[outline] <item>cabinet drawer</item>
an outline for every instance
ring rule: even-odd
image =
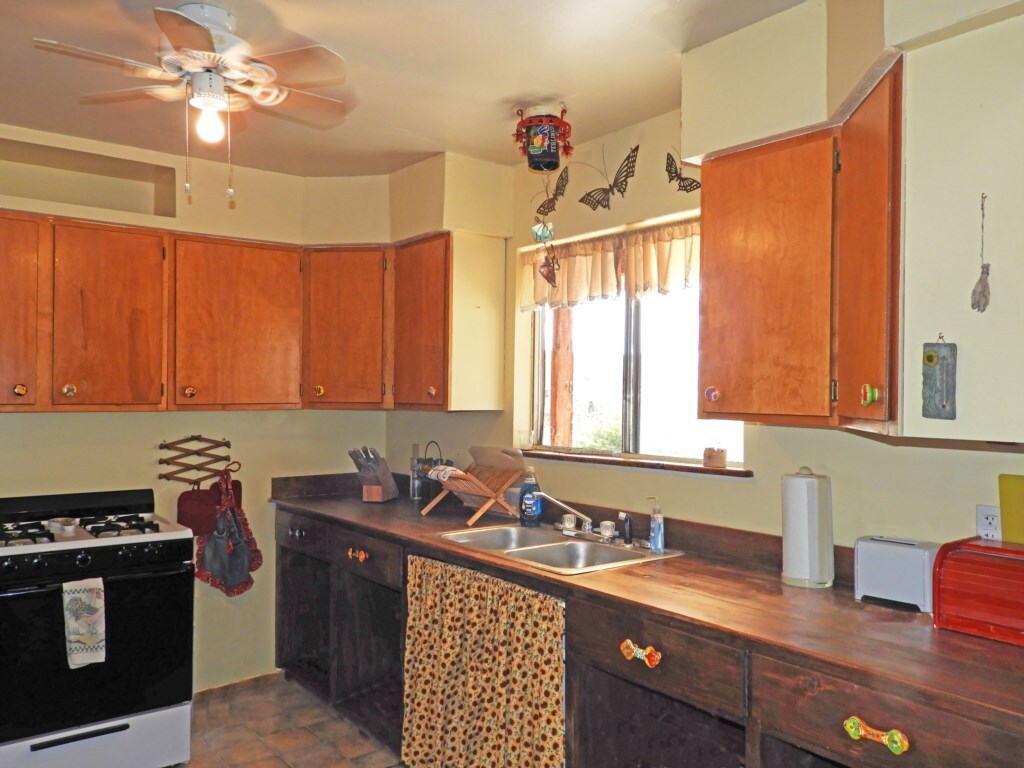
[[[738,718],[744,717],[743,655],[741,651],[639,618],[635,615],[577,600],[567,602],[566,619],[567,648],[574,658],[645,687],[685,701],[707,710]],[[628,639],[641,648],[652,647],[661,654],[660,661],[652,668],[639,658],[626,658],[619,645]]]
[[[330,532],[331,526],[326,522],[309,517],[279,510],[276,514],[275,525],[275,537],[278,545],[323,560],[329,560],[330,544]]]
[[[332,549],[334,558],[341,567],[367,579],[398,590],[402,588],[403,551],[401,546],[369,536],[341,527],[333,527],[332,532]]]
[[[848,765],[884,768],[895,766],[902,768],[965,768],[975,766],[988,768],[1019,767],[1024,749],[1024,737],[893,695],[829,676],[765,658],[756,656],[752,660],[751,701],[752,717],[760,722],[764,731]],[[854,740],[845,732],[844,721],[855,715],[873,729],[885,732],[894,729],[902,730],[909,742],[909,750],[895,755],[884,745],[865,738]]]

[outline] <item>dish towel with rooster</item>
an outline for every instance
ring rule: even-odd
[[[70,668],[74,669],[95,663],[104,662],[106,657],[106,636],[104,587],[102,579],[99,577],[63,583],[63,604],[67,660]]]

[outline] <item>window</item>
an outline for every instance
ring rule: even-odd
[[[682,239],[649,238],[648,259],[636,248],[629,259],[629,245],[621,235],[609,245],[590,248],[573,242],[574,250],[553,254],[559,263],[555,287],[533,285],[535,302],[535,435],[540,445],[583,452],[654,456],[699,460],[707,446],[726,447],[729,461],[743,461],[743,422],[697,419],[697,354],[699,311],[696,259],[700,236],[691,234],[692,254],[678,247]],[[626,290],[582,294],[573,287],[608,285],[599,273],[611,265],[618,285],[626,284]],[[595,266],[594,257],[602,253],[615,255]],[[543,259],[544,253],[532,252],[532,265]],[[629,283],[647,290],[630,290]],[[674,254],[680,264],[670,265]]]

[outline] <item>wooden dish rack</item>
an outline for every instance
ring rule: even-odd
[[[493,506],[497,505],[503,513],[518,518],[518,511],[504,500],[504,493],[523,473],[518,469],[508,469],[473,463],[465,470],[458,474],[454,474],[446,480],[440,481],[443,489],[434,499],[421,510],[421,515],[427,515],[449,492],[483,499],[481,504],[467,522],[467,526],[471,526],[486,512]]]

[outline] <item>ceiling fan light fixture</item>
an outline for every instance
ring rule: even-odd
[[[225,91],[224,77],[211,71],[202,71],[191,75],[192,94],[189,100],[190,105],[205,112],[218,112],[228,110],[228,101]]]

